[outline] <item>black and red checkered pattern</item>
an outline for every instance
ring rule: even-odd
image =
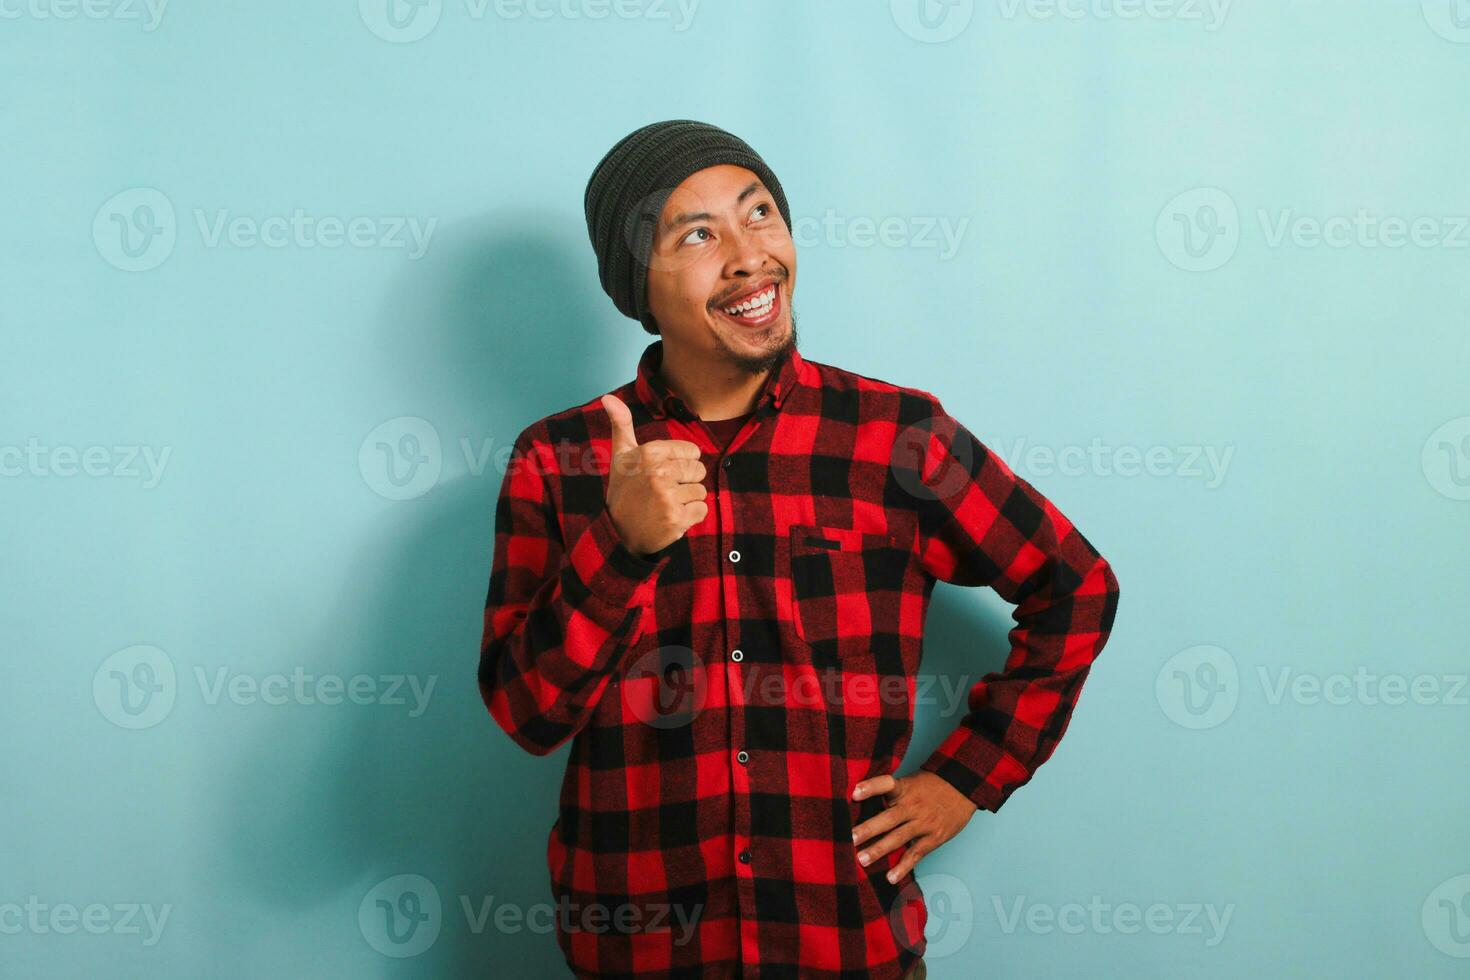
[[[638,442],[685,438],[704,449],[708,516],[663,551],[644,559],[625,548],[605,508],[611,430],[598,398],[542,419],[519,434],[501,489],[479,667],[480,692],[492,717],[525,750],[544,755],[571,740],[557,818],[547,843],[558,940],[575,975],[591,977],[899,978],[923,951],[927,911],[912,875],[890,884],[885,877],[903,848],[863,868],[850,829],[884,809],[882,799],[851,800],[856,782],[896,770],[909,743],[926,610],[936,581],[991,587],[1016,607],[1007,663],[972,686],[963,722],[923,764],[984,809],[995,810],[1049,758],[1066,728],[1084,680],[1113,627],[1119,588],[1109,565],[1059,510],[946,413],[935,396],[807,360],[792,346],[770,374],[755,412],[723,453],[689,408],[660,381],[661,339],[647,346],[634,380],[614,391],[631,408]]]

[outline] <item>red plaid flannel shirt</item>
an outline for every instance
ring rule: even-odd
[[[709,514],[663,551],[645,558],[625,548],[604,504],[611,444],[608,419],[597,399],[543,418],[520,433],[500,490],[478,678],[487,710],[516,743],[539,756],[572,741],[556,820],[546,843],[559,943],[575,975],[608,977],[897,978],[923,953],[926,909],[912,874],[893,885],[884,877],[905,849],[862,867],[850,829],[884,809],[881,796],[853,802],[850,791],[862,779],[896,771],[909,743],[926,610],[935,581],[990,587],[1016,606],[1006,667],[973,685],[961,724],[923,764],[984,809],[994,811],[1052,755],[1114,619],[1119,589],[1110,566],[1060,511],[946,413],[935,396],[804,359],[794,347],[771,372],[752,416],[723,452],[685,404],[657,377],[663,341],[652,342],[640,361],[637,378],[614,391],[631,409],[638,442],[686,438],[702,447]]]

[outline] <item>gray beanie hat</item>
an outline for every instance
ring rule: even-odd
[[[729,164],[745,167],[755,173],[769,190],[789,229],[792,225],[782,186],[759,155],[741,139],[715,126],[692,120],[673,120],[649,124],[629,134],[612,147],[594,169],[583,198],[589,237],[597,257],[601,285],[621,313],[642,323],[648,334],[659,334],[647,307],[647,273],[657,221],[673,190],[689,176],[712,165]]]

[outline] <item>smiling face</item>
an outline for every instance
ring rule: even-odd
[[[752,171],[733,165],[718,165],[693,173],[674,190],[661,214],[648,271],[648,305],[667,347],[684,349],[699,360],[730,362],[753,374],[769,368],[796,338],[792,299],[796,277],[795,245],[774,198]]]

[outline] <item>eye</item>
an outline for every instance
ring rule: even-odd
[[[756,206],[752,211],[753,217],[758,212],[765,212],[760,215],[761,218],[768,216],[771,210],[771,205],[767,203],[763,203]]]
[[[681,240],[681,245],[686,244],[697,244],[697,242],[692,243],[690,240],[693,236],[702,233],[709,234],[709,229],[702,227],[700,227],[693,230]]]

